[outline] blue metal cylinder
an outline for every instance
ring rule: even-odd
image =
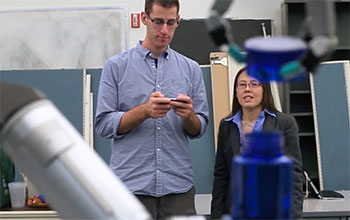
[[[282,154],[282,147],[283,139],[280,133],[251,133],[246,135],[246,142],[243,146],[241,155],[234,158],[232,162],[233,170],[233,174],[231,178],[233,198],[232,219],[290,219],[291,215],[292,170],[292,161],[287,157]]]

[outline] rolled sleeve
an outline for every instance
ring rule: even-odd
[[[194,80],[193,81],[193,95],[192,99],[194,104],[194,110],[196,114],[200,121],[200,131],[198,135],[194,136],[188,135],[189,139],[199,138],[203,136],[207,128],[208,123],[209,119],[209,111],[208,107],[207,100],[206,90],[204,82],[202,70],[201,70],[199,64],[194,61],[190,64],[194,65],[192,67],[194,73],[193,76]]]
[[[118,130],[121,119],[125,113],[126,112],[117,112],[115,116],[115,121],[116,121],[114,129],[113,127],[114,138],[118,139],[123,137],[123,135],[124,137],[126,133],[122,134],[118,134]]]
[[[102,137],[107,138],[114,138],[118,139],[124,136],[125,134],[118,135],[118,130],[120,122],[121,119],[125,112],[115,112],[111,113],[106,113],[104,116],[103,114],[96,116],[95,129],[96,133]]]
[[[118,88],[117,79],[118,67],[114,63],[109,60],[107,60],[104,66],[100,82],[96,112],[95,121],[95,129],[96,133],[102,137],[107,138],[120,138],[125,135],[118,135],[118,130],[121,119],[125,112],[119,110],[118,103]],[[115,75],[112,73],[116,73]]]
[[[188,134],[188,137],[191,139],[195,139],[199,138],[204,135],[204,134],[206,131],[207,126],[208,122],[208,120],[204,117],[201,115],[197,114],[198,119],[199,117],[200,123],[200,131],[198,135],[194,136],[192,136]]]

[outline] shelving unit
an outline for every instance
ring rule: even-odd
[[[350,17],[349,13],[350,7],[350,0],[335,0],[336,24],[336,34],[338,38],[338,44],[334,53],[330,60],[336,59],[337,60],[345,58],[349,60],[349,54],[350,46],[349,35]],[[309,0],[284,0],[281,5],[282,9],[282,21],[283,35],[298,36],[303,24],[305,20],[306,14],[305,3]]]
[[[294,116],[299,127],[299,135],[302,158],[304,168],[319,189],[319,175],[317,163],[316,143],[315,139],[314,122],[310,86],[310,80],[308,76],[305,80],[295,83],[285,83],[283,86],[283,111]],[[335,0],[336,22],[336,34],[338,38],[338,44],[332,56],[327,60],[346,60],[350,59],[350,39],[349,35],[350,19],[350,0]],[[285,0],[281,3],[282,15],[282,21],[283,35],[298,36],[301,30],[306,17],[306,12],[305,5],[307,0]]]
[[[313,116],[312,105],[311,97],[310,84],[309,78],[296,83],[286,84],[284,87],[284,92],[285,96],[284,99],[285,103],[284,107],[284,111],[291,115],[295,118],[299,128],[299,138],[303,164],[304,168],[312,179],[318,179],[318,175],[316,147]]]

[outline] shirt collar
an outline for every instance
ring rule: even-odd
[[[238,123],[241,119],[241,110],[239,110],[236,114],[228,118],[223,119],[226,121],[232,121],[236,123]],[[260,113],[261,114],[257,117],[261,117],[265,114],[267,114],[273,117],[276,117],[276,114],[268,111],[269,110],[265,109]]]
[[[137,50],[137,51],[141,56],[142,57],[145,59],[149,56],[152,58],[152,54],[151,51],[143,46],[142,47],[142,42],[144,42],[140,40],[137,44],[136,46]],[[168,46],[165,52],[160,55],[160,56],[164,56],[164,58],[168,60],[169,58],[169,54],[171,53],[171,49],[169,45]]]

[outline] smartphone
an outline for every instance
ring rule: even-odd
[[[184,100],[180,100],[175,98],[170,98],[171,101],[175,101],[179,102],[188,103]]]

